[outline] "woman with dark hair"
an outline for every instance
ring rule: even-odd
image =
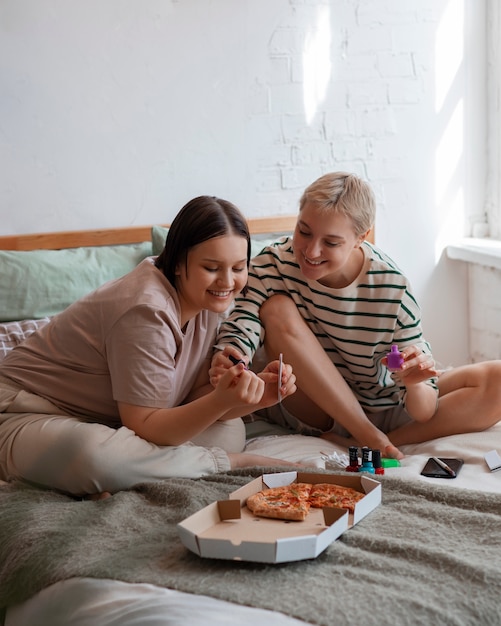
[[[159,480],[174,476],[195,477],[248,465],[281,465],[285,462],[243,453],[245,431],[241,416],[277,402],[278,361],[269,364],[258,376],[239,363],[228,369],[215,388],[210,385],[208,373],[212,348],[221,316],[231,305],[235,295],[246,288],[251,241],[245,218],[232,203],[202,195],[186,204],[171,224],[164,249],[157,259],[147,258],[127,275],[107,283],[54,317],[51,322],[10,352],[0,364],[0,480],[21,479],[77,495],[112,493],[144,481]],[[281,394],[284,398],[296,390],[290,366],[283,367]]]
[[[197,245],[213,238],[225,235],[229,232],[247,239],[247,268],[250,260],[251,243],[247,223],[240,211],[230,202],[210,196],[202,196],[189,201],[178,214],[171,225],[168,234],[167,244],[154,264],[161,270],[171,283],[175,286],[175,274],[177,264],[181,261],[186,263],[188,251]]]

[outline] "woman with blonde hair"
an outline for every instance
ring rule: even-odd
[[[370,186],[357,176],[342,171],[324,175],[310,185],[301,196],[298,219],[293,236],[283,238],[266,248],[251,261],[247,295],[238,297],[233,311],[221,327],[211,371],[211,381],[216,382],[229,364],[228,355],[249,361],[262,343],[267,355],[282,353],[296,375],[297,393],[259,414],[296,432],[320,436],[345,445],[358,444],[381,450],[386,457],[402,458],[399,446],[453,434],[487,429],[501,419],[501,361],[496,361],[467,365],[442,372],[437,372],[430,347],[422,333],[420,308],[413,295],[409,281],[389,256],[366,240],[375,220],[376,202]],[[388,367],[387,354],[396,345],[402,356],[403,364],[396,372]]]

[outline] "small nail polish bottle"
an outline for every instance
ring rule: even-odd
[[[397,345],[391,345],[391,351],[387,355],[387,363],[388,369],[393,370],[397,370],[401,369],[404,362],[404,358],[399,350]]]
[[[375,473],[375,471],[372,460],[372,451],[369,447],[365,446],[362,449],[362,464],[359,469],[360,473],[361,472]]]
[[[359,467],[358,448],[357,446],[349,446],[349,465],[345,469],[350,472],[359,472]]]
[[[381,458],[381,454],[380,450],[376,449],[372,451],[372,459],[373,465],[375,472],[375,474],[379,475],[383,475],[384,473],[384,468],[382,465]]]

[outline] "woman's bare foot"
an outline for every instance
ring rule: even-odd
[[[343,437],[334,433],[328,432],[321,435],[322,438],[342,447],[347,448],[354,445],[359,446],[360,444],[353,438],[347,437]],[[381,452],[383,457],[401,460],[405,455],[395,446],[390,443],[385,446],[381,446]]]
[[[383,456],[387,458],[391,458],[399,460],[403,459],[405,455],[395,446],[393,444],[389,444],[384,448],[383,452]]]
[[[84,499],[89,500],[95,501],[102,500],[109,498],[112,494],[109,492],[103,492],[99,493],[86,495]]]

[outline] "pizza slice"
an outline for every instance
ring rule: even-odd
[[[329,483],[320,483],[312,485],[309,497],[309,503],[311,507],[316,508],[330,508],[328,507],[344,508],[353,513],[355,508],[355,504],[363,498],[365,494],[349,487],[345,487]]]
[[[288,485],[264,489],[250,496],[247,500],[247,506],[256,516],[295,521],[303,521],[306,517],[310,509],[309,496],[312,485],[308,483],[292,483]]]

